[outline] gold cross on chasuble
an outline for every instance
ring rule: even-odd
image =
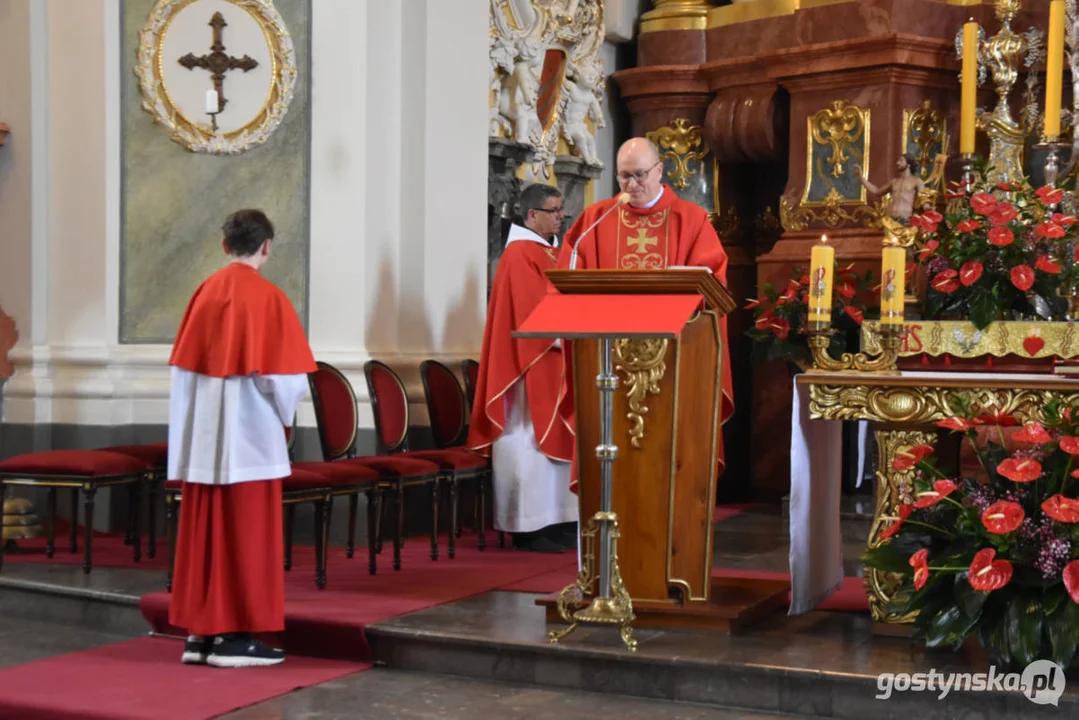
[[[639,215],[623,210],[619,216],[619,235],[617,249],[617,264],[620,269],[661,269],[669,265],[669,209],[645,215]]]

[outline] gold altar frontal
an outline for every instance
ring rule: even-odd
[[[1052,375],[987,375],[968,373],[908,373],[890,376],[861,373],[817,373],[797,376],[796,382],[809,388],[809,419],[849,421],[862,420],[883,424],[875,433],[878,450],[878,460],[875,509],[867,544],[870,549],[880,544],[880,532],[897,514],[901,488],[913,483],[916,470],[898,471],[893,468],[893,458],[917,445],[934,443],[938,434],[932,423],[959,415],[957,404],[968,401],[976,412],[1012,415],[1022,421],[1044,421],[1044,407],[1054,397],[1068,403],[1079,402],[1079,381]],[[888,602],[899,586],[898,576],[866,566],[864,582],[872,619],[883,625],[911,623],[915,615],[897,615],[888,611]]]

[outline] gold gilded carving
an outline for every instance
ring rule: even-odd
[[[987,356],[1001,357],[1011,355],[1027,358],[1061,357],[1066,359],[1079,356],[1079,340],[1076,336],[1075,322],[1018,321],[997,321],[980,331],[969,321],[927,321],[917,320],[905,322],[902,342],[898,351],[900,358],[924,354],[935,357],[946,355],[966,359]],[[869,353],[880,351],[880,324],[875,321],[866,321],[862,327],[862,347]]]
[[[833,101],[832,108],[820,110],[810,118],[810,132],[814,143],[831,146],[831,155],[827,162],[832,165],[831,172],[833,177],[838,178],[844,173],[844,165],[849,159],[845,152],[846,148],[861,138],[865,129],[865,111],[842,100]]]
[[[282,18],[270,0],[226,0],[249,14],[260,26],[271,57],[268,92],[262,106],[250,121],[235,130],[218,133],[211,124],[196,122],[177,107],[165,82],[163,68],[165,62],[172,63],[178,59],[162,57],[165,39],[173,20],[183,10],[197,0],[157,0],[140,35],[135,71],[143,99],[143,108],[152,115],[156,123],[168,130],[172,139],[194,152],[224,155],[241,153],[266,141],[281,124],[294,94],[298,74],[292,40]]]
[[[855,206],[849,211],[843,207],[844,200],[833,186],[823,203],[807,206],[804,202],[801,207],[796,208],[786,196],[780,197],[780,223],[787,232],[796,232],[806,229],[810,224],[823,225],[830,228],[835,228],[845,223],[862,224],[870,223],[875,217],[875,212],[870,206],[863,204]]]
[[[1013,415],[1022,420],[1046,421],[1043,408],[1055,397],[1067,403],[1079,403],[1079,391],[1063,393],[1050,390],[958,387],[954,388],[912,386],[862,385],[858,386],[814,384],[810,388],[810,418],[815,419],[844,420],[867,420],[876,422],[910,424],[927,424],[962,415],[964,403],[970,403],[976,413]]]
[[[939,154],[947,154],[948,140],[944,114],[939,110],[933,108],[929,99],[924,99],[918,108],[903,110],[903,152],[913,154],[918,162],[918,173],[923,180],[928,179],[935,166],[931,161]]]
[[[658,395],[660,391],[659,384],[665,374],[666,366],[664,360],[668,346],[668,339],[620,339],[613,343],[615,370],[625,375],[628,387],[627,396],[630,412],[626,414],[630,422],[629,434],[632,446],[639,449],[644,435],[644,415],[648,413],[648,408],[644,403],[648,395]]]
[[[576,582],[562,589],[557,599],[556,608],[562,620],[569,624],[566,628],[549,632],[548,637],[551,643],[556,643],[575,629],[580,623],[618,626],[621,638],[630,652],[636,652],[638,642],[632,636],[632,623],[635,619],[631,598],[621,578],[617,545],[621,534],[616,514],[600,511],[589,519],[587,527],[581,530],[581,540],[584,544],[580,569]],[[611,598],[594,596],[594,587],[598,579],[596,569],[596,536],[602,520],[611,522],[610,539],[611,567]],[[591,594],[591,603],[581,608]]]
[[[688,178],[697,174],[699,165],[699,172],[703,175],[707,170],[705,161],[710,151],[703,141],[700,127],[689,124],[689,120],[685,118],[676,118],[668,125],[645,134],[655,144],[660,151],[661,160],[670,160],[674,166],[665,173],[675,189],[686,189],[689,185]]]
[[[898,471],[893,468],[893,461],[899,453],[921,444],[934,444],[936,437],[934,433],[911,430],[878,430],[876,434],[879,462],[877,477],[875,510],[866,547],[872,549],[881,544],[880,531],[896,520],[899,506],[913,501],[915,470]],[[901,587],[902,577],[897,574],[882,571],[876,568],[865,567],[864,583],[871,616],[876,622],[903,623],[912,622],[917,613],[901,615],[889,610],[890,599]]]
[[[899,374],[896,363],[898,349],[902,341],[900,331],[891,326],[880,340],[878,353],[872,354],[863,351],[855,354],[847,352],[842,354],[839,359],[833,358],[828,351],[835,330],[831,328],[821,329],[812,329],[807,331],[809,348],[812,356],[812,366],[807,372],[842,372],[846,371],[869,372],[884,374]]]

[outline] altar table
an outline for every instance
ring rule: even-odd
[[[989,374],[958,372],[905,372],[895,375],[848,372],[836,373],[814,372],[797,375],[794,381],[791,444],[790,545],[791,601],[789,615],[808,613],[830,596],[844,581],[840,517],[842,465],[841,421],[861,420],[884,424],[876,433],[878,456],[875,511],[866,546],[873,547],[879,543],[878,534],[895,516],[901,484],[913,481],[914,471],[895,471],[891,465],[896,453],[922,443],[934,444],[936,433],[933,423],[958,414],[954,409],[957,398],[972,399],[976,412],[1010,414],[1022,420],[1041,420],[1044,405],[1055,396],[1070,402],[1079,402],[1079,379],[1050,375]],[[897,588],[896,577],[867,567],[866,590],[873,620],[900,623],[910,619],[888,613],[887,600]]]

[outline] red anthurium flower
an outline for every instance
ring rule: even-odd
[[[1005,192],[1009,192],[1013,190],[1018,190],[1019,188],[1017,184],[1012,182],[1000,182],[995,185],[997,189]]]
[[[1079,455],[1079,437],[1068,436],[1060,437],[1059,444],[1061,450],[1071,455]]]
[[[944,218],[942,214],[934,210],[929,210],[923,213],[923,215],[932,222],[937,223],[942,222]]]
[[[1043,255],[1038,257],[1035,263],[1035,268],[1049,274],[1060,274],[1062,269],[1060,265],[1052,261],[1046,256]]]
[[[761,299],[747,299],[747,304],[743,307],[747,310],[753,309],[757,307],[761,304]]]
[[[981,424],[1005,427],[1017,426],[1019,422],[1013,415],[992,411],[994,412],[983,413],[975,418],[974,424],[981,425]]]
[[[981,227],[981,223],[976,219],[967,219],[960,222],[956,225],[956,229],[960,232],[973,232]]]
[[[983,215],[989,215],[996,208],[997,202],[996,198],[991,194],[983,192],[979,192],[972,196],[970,202],[971,207],[974,212]]]
[[[996,534],[1005,534],[1015,531],[1022,523],[1025,517],[1023,509],[1019,504],[1009,501],[999,501],[990,505],[983,513],[981,517],[982,523],[989,532]]]
[[[940,272],[935,275],[931,282],[932,289],[942,293],[949,294],[959,289],[959,281],[957,278],[958,273],[953,269],[948,269]]]
[[[775,318],[775,314],[771,311],[766,311],[756,318],[755,323],[755,328],[758,330],[765,330],[769,329],[771,322]]]
[[[990,244],[1001,247],[1010,245],[1014,240],[1014,234],[1012,230],[1006,227],[992,227],[988,233],[988,240]]]
[[[1031,422],[1026,424],[1022,430],[1012,435],[1012,439],[1022,443],[1037,444],[1044,444],[1050,442],[1051,438],[1049,434],[1041,424],[1037,422]]]
[[[975,556],[969,568],[968,575],[968,580],[973,589],[977,591],[990,592],[1006,586],[1012,577],[1013,569],[1011,563],[1006,560],[993,560],[996,554],[996,550],[992,548],[986,548],[979,551]]]
[[[918,499],[913,503],[916,508],[926,508],[934,506],[957,489],[959,487],[951,480],[942,479],[934,482],[933,490],[918,493]]]
[[[879,536],[880,539],[889,539],[895,535],[903,524],[909,517],[913,511],[913,506],[906,504],[898,506],[898,519],[892,524],[880,531]]]
[[[787,319],[780,317],[773,317],[769,325],[769,328],[775,335],[778,339],[782,340],[788,337],[790,329],[789,321]]]
[[[960,269],[959,274],[959,278],[962,285],[968,287],[976,282],[982,276],[983,270],[983,266],[981,262],[975,260],[971,260],[964,264]]]
[[[930,240],[919,252],[919,256],[921,259],[925,259],[935,251],[940,245],[939,241],[935,240]]]
[[[1079,560],[1073,560],[1064,567],[1062,573],[1062,579],[1066,589],[1073,602],[1079,604]]]
[[[1027,458],[1020,459],[1014,458],[1008,458],[1000,463],[997,467],[997,472],[1003,476],[1015,482],[1030,482],[1036,480],[1042,473],[1042,466],[1038,461]]]
[[[850,305],[845,305],[844,310],[849,317],[859,325],[861,325],[864,319],[863,311],[857,307]]]
[[[1033,286],[1034,280],[1034,272],[1028,265],[1020,265],[1013,268],[1010,273],[1010,279],[1013,285],[1018,289],[1025,292]]]
[[[1051,217],[1051,221],[1056,224],[1062,226],[1066,226],[1074,224],[1079,221],[1079,218],[1061,213],[1054,213]]]
[[[1014,206],[1007,202],[998,204],[994,211],[990,214],[988,218],[991,224],[995,226],[1001,226],[1006,225],[1016,219],[1018,212]]]
[[[959,431],[965,431],[971,429],[974,425],[981,424],[980,421],[974,420],[974,421],[963,418],[953,417],[955,418],[947,418],[936,423],[938,427]]]
[[[928,559],[928,549],[922,548],[909,557],[908,561],[910,565],[914,570],[914,576],[913,580],[915,589],[920,590],[926,584],[929,574]]]
[[[915,215],[909,219],[910,224],[923,230],[927,233],[934,233],[937,229],[939,221],[935,222],[927,217],[926,215]]]
[[[854,287],[848,283],[843,283],[836,286],[835,291],[840,297],[848,300],[854,297],[856,291]]]
[[[1036,226],[1035,230],[1035,234],[1041,237],[1049,239],[1058,239],[1064,237],[1065,232],[1062,226],[1052,222],[1043,222]]]
[[[923,444],[914,446],[907,450],[898,452],[892,462],[893,468],[898,471],[906,471],[912,468],[926,456],[934,452],[934,447]]]
[[[1079,523],[1079,500],[1067,497],[1059,493],[1050,497],[1043,502],[1041,506],[1042,510],[1050,517],[1058,522],[1067,523]]]
[[[1044,205],[1052,205],[1059,204],[1063,199],[1064,194],[1062,190],[1054,188],[1048,185],[1046,185],[1039,188],[1035,194]]]

